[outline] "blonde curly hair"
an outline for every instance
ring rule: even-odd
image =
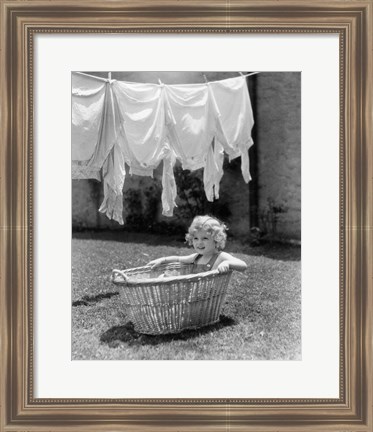
[[[228,228],[226,225],[214,217],[206,215],[207,216],[196,216],[193,220],[191,224],[185,237],[188,245],[193,246],[193,238],[195,233],[201,230],[204,230],[211,235],[215,242],[217,250],[221,250],[225,247],[227,236],[226,232]]]

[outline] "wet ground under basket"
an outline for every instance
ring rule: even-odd
[[[230,360],[301,360],[301,267],[299,247],[274,244],[252,248],[244,244],[230,242],[227,251],[236,255],[248,264],[248,270],[243,273],[233,272],[225,303],[222,308],[219,323],[196,330],[186,330],[177,334],[151,336],[137,333],[123,308],[117,287],[108,279],[113,268],[121,269],[142,266],[152,259],[162,256],[188,254],[192,252],[181,240],[143,234],[113,233],[81,233],[73,235],[72,250],[72,359],[161,360]]]

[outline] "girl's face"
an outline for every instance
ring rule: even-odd
[[[202,230],[197,231],[193,236],[193,246],[196,252],[201,255],[212,255],[217,252],[216,251],[215,242],[211,234],[202,229]]]

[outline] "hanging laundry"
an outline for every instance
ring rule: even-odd
[[[208,89],[206,85],[197,84],[195,85],[175,85],[165,86],[167,105],[169,116],[173,121],[168,124],[171,130],[170,134],[174,139],[173,143],[175,152],[177,156],[181,161],[183,169],[194,170],[201,168],[205,166],[207,153],[212,143],[215,131],[215,114],[211,105]]]
[[[204,186],[207,199],[211,201],[219,197],[219,187],[223,172],[224,150],[232,159],[241,155],[243,176],[246,182],[250,181],[248,150],[252,144],[251,131],[254,122],[246,80],[242,77],[203,84],[174,85],[131,83],[121,81],[98,79],[82,74],[73,74],[73,127],[72,142],[73,178],[102,178],[104,183],[104,199],[99,211],[123,224],[123,189],[127,163],[131,174],[152,176],[155,168],[163,161],[162,190],[163,215],[172,216],[175,205],[176,185],[174,175],[174,165],[177,158],[185,169],[193,170],[204,168]]]
[[[105,106],[105,99],[107,87],[105,81],[79,74],[72,74],[72,178],[93,178],[100,179],[100,170],[103,165],[93,163],[92,158],[96,151],[105,152],[106,144],[101,142],[101,130],[103,126],[103,118]],[[106,154],[103,159],[107,156]]]
[[[106,128],[111,126],[116,132],[114,137],[110,137],[113,139],[113,145],[106,159],[103,164],[102,171],[102,176],[104,184],[104,199],[98,211],[105,214],[110,219],[115,219],[118,223],[123,224],[123,188],[126,174],[124,156],[121,146],[121,135],[120,120],[113,93],[111,86],[106,100],[106,114],[103,131],[103,136],[110,136],[108,132],[106,133]]]
[[[103,179],[104,187],[104,199],[99,211],[105,213],[107,217],[123,223],[122,211],[123,207],[122,196],[125,174],[122,152],[119,147],[118,138],[120,131],[118,114],[114,102],[111,80],[96,79],[83,74],[73,73],[72,78],[72,179],[86,179],[93,178],[99,180]]]
[[[168,147],[165,153],[163,160],[162,188],[162,207],[163,209],[162,214],[165,216],[172,216],[174,208],[176,205],[175,198],[176,200],[177,191],[176,184],[174,176],[174,166],[176,159],[173,151]]]
[[[176,157],[169,144],[165,107],[163,87],[158,85],[129,83],[116,81],[113,85],[118,110],[120,118],[121,132],[121,146],[125,161],[130,168],[130,173],[143,176],[152,176],[155,169],[163,159],[162,195],[163,215],[172,216],[175,205],[176,187],[173,170]]]
[[[215,141],[213,146],[209,146],[209,147],[206,159],[206,165],[205,165],[203,178],[205,194],[208,201],[212,202],[216,199],[219,199],[219,195],[220,183],[223,173],[224,151],[222,146],[219,142]]]
[[[132,172],[137,174],[142,171],[146,175],[151,175],[154,168],[156,168],[161,160],[164,152],[166,127],[164,106],[161,88],[158,85],[129,83],[117,81],[113,83],[113,87],[119,112],[122,131],[122,149],[126,162],[130,167]]]
[[[212,82],[208,85],[211,89],[211,95],[215,104],[219,121],[216,136],[217,140],[222,146],[231,160],[241,155],[241,167],[243,178],[247,184],[251,179],[249,168],[249,159],[248,150],[253,144],[251,133],[254,121],[251,103],[247,85],[245,77],[240,77]]]

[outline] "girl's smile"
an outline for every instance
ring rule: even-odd
[[[193,246],[196,252],[201,255],[212,255],[217,252],[216,251],[215,242],[211,235],[204,230],[200,230],[195,233],[193,237]]]

